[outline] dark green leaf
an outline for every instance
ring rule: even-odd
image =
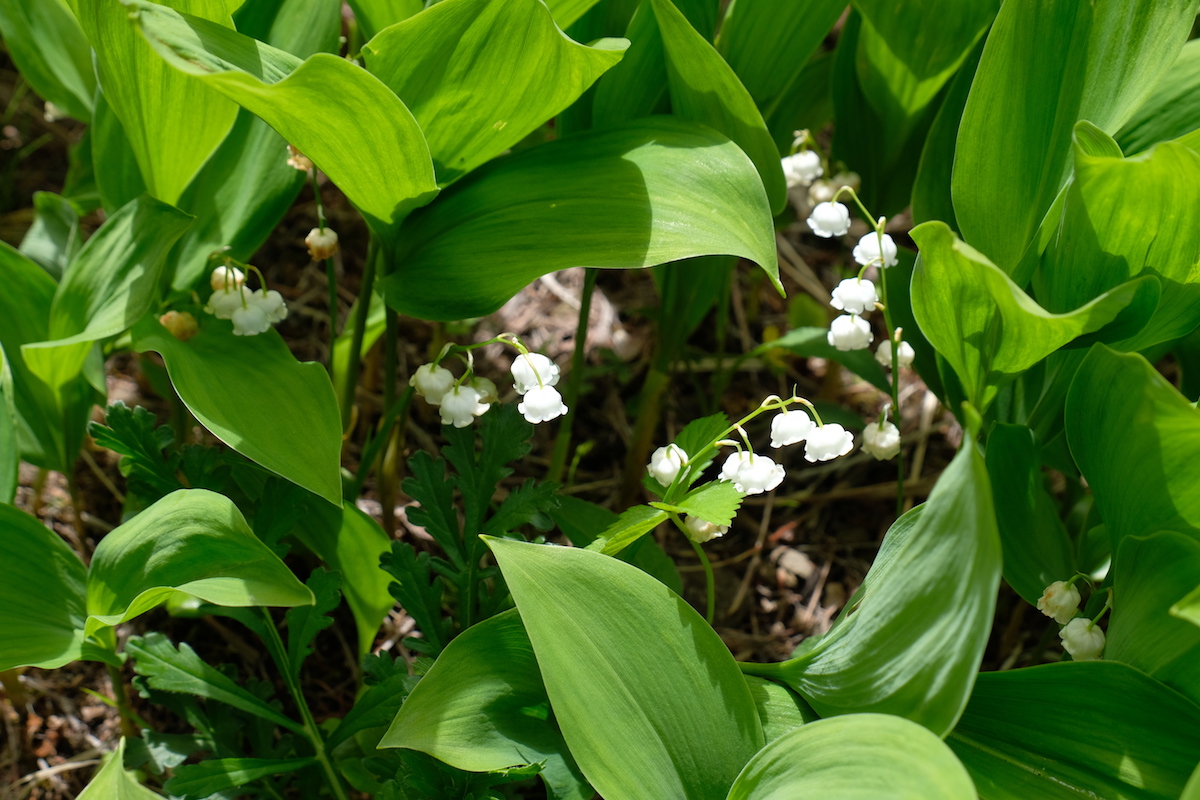
[[[201,736],[194,734],[164,734],[148,729],[143,731],[141,737],[128,740],[124,762],[126,769],[136,769],[144,766],[147,771],[161,776],[167,769],[172,769],[181,764],[192,754],[205,750],[210,744]]]
[[[450,444],[442,452],[457,472],[456,484],[462,496],[464,516],[464,534],[467,538],[465,551],[472,554],[476,535],[484,531],[484,520],[489,510],[492,498],[500,481],[512,473],[511,464],[529,452],[533,426],[524,419],[513,404],[498,405],[482,417],[478,426],[482,447],[476,450],[474,426],[459,428],[443,426],[444,434]]]
[[[554,523],[548,513],[558,505],[557,494],[557,485],[552,483],[536,483],[531,479],[527,479],[525,483],[515,488],[508,494],[492,516],[486,521],[482,532],[497,536],[511,535],[520,525],[531,524],[539,530],[545,531],[553,527]]]
[[[320,632],[333,624],[334,620],[329,614],[341,603],[341,576],[337,573],[319,569],[314,571],[306,583],[316,600],[313,605],[300,606],[289,609],[285,615],[287,627],[287,653],[293,681],[299,684],[299,675],[303,662],[313,651],[313,641]]]
[[[424,451],[420,451],[407,463],[412,477],[405,480],[402,486],[404,492],[418,504],[408,512],[409,518],[414,524],[424,528],[435,541],[457,569],[465,568],[461,530],[457,510],[454,501],[454,481],[446,477],[444,460],[434,458]]]
[[[365,690],[326,741],[326,748],[331,751],[336,747],[361,731],[388,726],[392,721],[419,679],[404,672],[393,674],[370,686]]]
[[[106,407],[105,424],[91,422],[87,430],[98,446],[105,447],[120,454],[118,465],[122,475],[129,481],[131,488],[153,500],[183,487],[175,475],[180,463],[178,454],[165,455],[163,451],[173,443],[173,434],[169,426],[157,426],[155,416],[144,407],[128,408],[122,400],[118,400]]]
[[[61,0],[48,0],[30,3],[23,0],[0,0],[0,33],[5,43],[5,49],[22,76],[40,96],[52,102],[63,112],[81,122],[90,122],[96,83],[90,47],[72,13]]]
[[[381,567],[394,580],[389,585],[389,590],[408,615],[412,617],[428,646],[419,648],[424,654],[435,655],[445,647],[450,638],[450,621],[442,615],[442,578],[433,576],[430,553],[425,552],[418,555],[409,543],[393,542],[391,552],[381,555]]]
[[[242,787],[262,778],[296,771],[319,763],[314,757],[281,759],[239,758],[212,759],[196,764],[181,766],[175,770],[175,775],[164,785],[164,789],[183,800],[202,800],[219,792]]]
[[[549,511],[554,521],[575,547],[586,547],[603,535],[604,531],[618,519],[617,513],[570,495],[563,495],[558,498],[558,507]],[[659,580],[677,594],[682,594],[682,581],[675,563],[652,538],[644,537],[615,556],[641,569]]]
[[[783,349],[799,357],[820,357],[840,363],[882,391],[890,393],[890,386],[883,370],[869,350],[855,351],[842,351],[830,345],[828,341],[828,328],[802,327],[790,330],[779,337],[756,347],[748,355],[752,357],[764,355],[776,349]]]

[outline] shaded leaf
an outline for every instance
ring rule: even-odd
[[[744,677],[753,699],[762,725],[766,743],[769,744],[785,734],[803,725],[821,719],[804,699],[784,685],[754,676],[746,675]]]
[[[828,359],[840,363],[882,391],[891,393],[887,377],[870,350],[852,351],[842,351],[830,345],[828,341],[829,328],[799,327],[788,331],[777,338],[756,347],[748,355],[752,357],[765,355],[776,349],[785,350],[799,357],[816,357]]]
[[[5,43],[5,49],[22,76],[40,96],[51,102],[70,117],[85,123],[90,122],[96,83],[90,47],[72,13],[62,0],[47,0],[33,3],[22,0],[1,0],[0,5],[0,33]]]
[[[202,800],[222,791],[243,787],[256,780],[274,775],[292,772],[317,764],[316,757],[280,759],[242,758],[209,759],[197,764],[185,765],[177,768],[173,777],[164,784],[164,789],[183,800]]]
[[[64,197],[48,192],[35,192],[33,197],[34,213],[33,223],[22,239],[19,249],[22,254],[42,266],[54,280],[59,281],[83,242],[79,229],[79,216],[72,202]]]
[[[435,655],[445,647],[450,637],[450,620],[442,615],[442,600],[443,582],[441,577],[433,574],[430,554],[424,551],[418,555],[411,544],[393,541],[391,552],[383,554],[380,558],[381,569],[394,580],[387,586],[392,595],[415,622],[422,635],[422,640],[406,639],[406,645],[428,655]]]
[[[1151,94],[1115,135],[1124,153],[1139,153],[1159,142],[1173,140],[1200,128],[1200,42],[1192,39],[1184,45],[1173,65],[1167,70]]]
[[[179,455],[166,456],[163,451],[173,443],[174,435],[168,426],[157,426],[157,418],[142,405],[131,409],[120,399],[106,407],[105,424],[90,422],[87,430],[98,446],[105,447],[121,455],[117,466],[132,488],[155,499],[183,487],[175,475],[179,465]]]
[[[292,607],[285,614],[287,629],[287,654],[293,680],[298,686],[300,672],[303,662],[313,651],[313,642],[319,633],[333,624],[334,620],[329,614],[340,604],[341,598],[340,588],[342,580],[338,573],[319,569],[313,572],[305,584],[315,599],[315,604]]]

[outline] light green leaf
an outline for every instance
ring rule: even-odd
[[[380,554],[390,551],[391,541],[377,522],[348,502],[340,511],[326,502],[309,502],[307,510],[293,534],[322,560],[343,576],[342,591],[356,622],[360,654],[365,654],[370,648],[383,620],[396,603],[388,589],[390,578],[379,566]]]
[[[879,714],[857,714],[815,721],[770,743],[747,764],[729,794],[728,800],[805,800],[809,798],[836,798],[840,800],[875,800],[882,797],[910,800],[975,800],[976,793],[969,775],[950,749],[939,738],[922,727],[901,717]]]
[[[11,504],[15,496],[19,475],[20,450],[17,438],[18,419],[12,375],[2,344],[0,344],[0,504]]]
[[[83,243],[79,228],[79,214],[70,200],[50,192],[35,192],[33,197],[34,213],[33,223],[22,239],[19,249],[22,254],[42,266],[55,281],[61,280],[69,264]]]
[[[490,314],[531,281],[550,271],[576,266],[615,268],[643,267],[700,255],[739,255],[759,264],[778,288],[776,251],[767,199],[753,164],[731,141],[705,128],[666,118],[655,118],[620,127],[570,136],[493,162],[445,192],[438,202],[412,216],[403,229],[394,269],[383,281],[385,300],[397,311],[428,319],[457,319]],[[488,242],[487,258],[479,258],[480,241]]]
[[[265,701],[240,686],[222,671],[208,664],[196,654],[188,644],[181,643],[177,650],[167,637],[158,632],[150,632],[144,637],[131,637],[126,644],[126,652],[135,660],[137,673],[154,689],[185,694],[217,701],[226,704],[297,732],[303,732],[303,727],[279,712]]]
[[[1200,448],[1200,413],[1139,354],[1121,355],[1103,346],[1094,346],[1077,371],[1066,400],[1066,435],[1072,454],[1095,497],[1096,505],[1112,539],[1114,552],[1118,552],[1123,538],[1172,529],[1200,539]]]
[[[232,501],[222,495],[200,489],[175,491],[105,536],[95,550],[87,581],[87,634],[134,618],[178,593],[190,594],[215,605],[236,607],[312,605],[313,593],[255,536]]]
[[[102,91],[97,91],[93,125],[89,129],[91,154],[97,190],[102,205],[106,213],[113,213],[147,191],[133,148],[123,126]]]
[[[302,62],[286,52],[228,30],[207,21],[141,0],[125,0],[134,11],[135,23],[160,56],[177,69],[195,77],[255,113],[314,161],[359,209],[374,232],[387,240],[401,220],[414,208],[428,202],[437,192],[430,153],[415,119],[402,102],[377,79],[364,70],[333,54],[319,53]]]
[[[996,425],[988,436],[986,462],[995,504],[1004,565],[1003,577],[1027,602],[1036,603],[1050,582],[1069,579],[1075,572],[1074,548],[1052,499],[1046,489],[1033,433],[1027,427],[1000,423]]]
[[[911,200],[914,224],[939,219],[954,229],[958,229],[952,198],[952,172],[957,133],[983,48],[980,42],[950,82],[943,99],[924,141],[912,190]]]
[[[516,610],[510,610],[469,628],[450,643],[408,697],[378,746],[407,748],[424,752],[456,768],[473,772],[491,772],[512,766],[546,762],[542,776],[557,796],[587,800],[594,794],[584,781],[551,714],[547,694],[528,635]]]
[[[585,776],[607,800],[723,797],[744,764],[764,743],[753,700],[726,647],[702,618],[676,595],[638,569],[590,551],[488,538],[531,640],[553,710],[568,745]]]
[[[745,680],[755,703],[763,730],[765,741],[769,744],[785,734],[820,718],[804,699],[784,685],[758,677],[745,675]]]
[[[203,84],[172,69],[150,50],[130,22],[128,10],[123,4],[106,0],[68,0],[85,34],[95,50],[99,75],[106,99],[124,127],[148,191],[163,202],[175,204],[189,182],[227,134],[237,114],[236,106]],[[174,0],[175,5],[209,21],[214,28],[232,28],[230,14],[241,0]]]
[[[426,11],[381,32],[362,48],[367,68],[402,99],[417,120],[428,143],[439,185],[444,186],[509,149],[572,103],[620,59],[629,42],[621,39],[602,39],[590,46],[580,45],[562,34],[542,0],[443,0]]]
[[[387,27],[405,20],[423,11],[425,5],[424,0],[348,0],[361,29],[363,39],[369,39]]]
[[[1079,306],[1137,275],[1155,275],[1162,287],[1161,297],[1150,323],[1130,339],[1120,344],[1120,349],[1139,350],[1183,336],[1200,325],[1200,154],[1179,144],[1163,143],[1144,155],[1123,159],[1112,140],[1104,138],[1113,152],[1101,156],[1077,141],[1074,151],[1075,174],[1066,194],[1064,210],[1056,236],[1046,251],[1037,285],[1038,296],[1048,310],[1062,312]],[[1077,137],[1087,131],[1082,122]]]
[[[297,771],[317,764],[317,758],[308,757],[281,759],[239,758],[211,759],[195,764],[178,766],[174,771],[174,776],[163,785],[164,789],[182,800],[202,800],[220,792],[243,787],[252,782],[270,776]]]
[[[719,480],[706,483],[690,491],[677,504],[679,509],[690,515],[719,526],[726,526],[731,524],[746,494],[737,490],[731,481]]]
[[[109,754],[101,767],[78,796],[77,800],[160,800],[161,796],[142,785],[136,780],[132,773],[125,770],[123,765],[126,742],[125,737],[121,737],[116,750]]]
[[[927,502],[902,516],[887,533],[873,566],[832,629],[804,654],[783,664],[740,664],[745,673],[780,680],[799,692],[821,716],[865,712],[878,712],[904,716],[943,737],[954,725],[967,701],[990,633],[1000,575],[1000,546],[987,474],[975,446],[968,442],[941,476]]]
[[[1194,702],[1200,703],[1200,671],[1196,667],[1200,660],[1200,629],[1171,615],[1170,606],[1200,583],[1200,541],[1174,532],[1162,532],[1146,537],[1125,537],[1113,562],[1113,608],[1104,655],[1106,659],[1128,663],[1185,695]]]
[[[1059,663],[980,675],[962,719],[946,741],[967,768],[983,800],[1077,800],[1084,797],[1176,800],[1200,754],[1200,708],[1178,693],[1131,667],[1113,661]]]
[[[1196,17],[1194,0],[1117,0],[1085,4],[1072,0],[1012,0],[1003,4],[989,35],[959,127],[953,174],[953,202],[962,236],[1010,275],[1070,172],[1070,138],[1076,121],[1087,119],[1109,134],[1114,133],[1136,110],[1175,61]],[[1022,286],[1028,275],[1016,280]]]
[[[1180,797],[1180,800],[1200,800],[1200,763],[1193,772]]]
[[[1096,332],[1113,322],[1112,335],[1120,339],[1139,329],[1158,302],[1158,284],[1151,276],[1129,281],[1067,314],[1050,314],[1034,301],[984,255],[958,238],[944,223],[935,220],[912,229],[921,254],[912,281],[912,307],[918,323],[931,344],[946,358],[961,380],[968,398],[981,413],[990,405],[999,388],[1054,351],[1085,334]]]
[[[637,505],[626,509],[597,539],[595,544],[603,544],[598,550],[605,555],[616,555],[668,519],[667,511],[645,505]],[[598,549],[594,546],[588,549]]]
[[[1200,40],[1191,40],[1184,45],[1175,62],[1166,72],[1152,93],[1115,135],[1125,153],[1140,153],[1157,143],[1173,140],[1200,128]]]
[[[152,318],[144,318],[134,329],[134,349],[141,353],[151,349],[163,357],[170,378],[181,399],[201,424],[230,447],[259,464],[336,505],[341,505],[340,451],[341,447],[340,414],[327,373],[319,364],[297,362],[275,330],[247,338],[233,335],[231,323],[203,316],[200,333],[182,343]]]
[[[62,0],[41,0],[35,3],[24,0],[0,0],[0,32],[7,52],[22,76],[42,98],[52,102],[70,117],[85,123],[90,122],[96,83],[90,47],[73,15]]]
[[[778,150],[753,99],[733,70],[670,0],[651,0],[665,50],[672,112],[677,117],[706,125],[727,136],[741,148],[755,164],[774,214],[782,211],[787,202],[787,193]]]
[[[1200,627],[1200,585],[1197,588],[1190,592],[1182,599],[1171,606],[1169,610],[1170,614],[1179,618],[1187,620]]]
[[[0,621],[5,633],[0,639],[0,672],[21,666],[56,668],[81,657],[84,625],[86,614],[85,599],[87,570],[78,557],[60,537],[31,516],[10,505],[0,504]]]
[[[574,546],[586,547],[602,535],[619,518],[616,513],[595,504],[571,495],[559,495],[558,507],[550,510],[549,515]],[[659,580],[677,594],[682,594],[682,582],[676,565],[652,537],[642,537],[639,541],[622,551],[617,557],[641,569]]]

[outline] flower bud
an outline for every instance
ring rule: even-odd
[[[315,261],[321,261],[332,257],[338,251],[338,236],[330,227],[312,229],[305,239],[310,256]]]
[[[159,318],[159,322],[176,338],[181,341],[186,341],[193,337],[199,330],[197,321],[193,315],[187,312],[169,311]]]
[[[287,146],[288,153],[287,164],[297,170],[306,172],[314,168],[314,163],[290,143]]]
[[[830,345],[841,351],[848,351],[859,350],[867,348],[874,338],[869,324],[860,317],[853,315],[843,315],[834,319],[827,335],[827,340]]]
[[[906,369],[911,367],[915,356],[915,351],[907,341],[901,341],[897,347],[897,354],[900,368]],[[890,368],[892,364],[892,345],[890,340],[885,340],[876,348],[875,358],[878,363],[885,368]]]
[[[441,397],[440,409],[441,421],[443,425],[452,425],[457,428],[465,427],[473,422],[474,418],[483,414],[490,408],[488,404],[481,402],[479,392],[471,386],[458,386],[452,388]]]
[[[239,269],[223,265],[215,268],[210,275],[210,285],[214,292],[240,288],[244,283],[244,273]]]
[[[410,376],[409,385],[430,404],[437,405],[442,401],[443,397],[453,386],[456,380],[453,374],[447,369],[430,363],[420,366],[414,375]]]
[[[771,428],[772,435],[771,446],[777,448],[797,443],[804,440],[812,431],[816,425],[804,410],[785,410],[773,418]]]
[[[1071,620],[1058,632],[1064,648],[1072,657],[1076,661],[1085,661],[1098,660],[1105,646],[1105,635],[1102,629],[1089,619],[1080,617]]]
[[[840,282],[838,286],[833,290],[830,305],[837,310],[843,310],[850,314],[863,314],[874,309],[879,299],[875,286],[871,281],[851,278]]]
[[[1052,618],[1061,625],[1069,623],[1076,614],[1080,603],[1080,593],[1074,585],[1069,585],[1063,581],[1055,581],[1045,588],[1043,595],[1037,601],[1037,609],[1047,616]]]
[[[649,473],[658,483],[665,487],[669,487],[674,481],[688,459],[688,454],[681,448],[674,444],[656,449],[652,455],[648,467]]]
[[[518,404],[518,410],[531,423],[537,423],[549,421],[567,413],[568,409],[565,405],[559,392],[550,385],[540,387],[535,386],[528,389],[522,402]]]
[[[823,175],[823,171],[819,154],[811,150],[803,150],[782,159],[781,163],[788,189],[803,185],[807,185]]]
[[[694,516],[689,516],[684,519],[684,527],[689,540],[701,544],[723,535],[728,532],[729,526],[725,525],[719,526]]]
[[[850,223],[850,216],[847,207],[841,203],[831,202],[822,202],[815,206],[806,221],[813,233],[820,237],[827,238],[844,235],[849,231]]]
[[[896,425],[890,422],[877,423],[873,422],[863,430],[863,439],[862,450],[868,453],[878,460],[889,460],[895,457],[900,452],[901,440],[900,433]]]
[[[806,439],[805,457],[808,462],[827,461],[845,455],[850,452],[853,446],[853,436],[841,424],[828,423],[813,430]]]
[[[897,256],[898,250],[894,241],[890,235],[884,234],[880,235],[873,231],[861,238],[852,252],[852,256],[857,263],[864,266],[872,265],[885,268],[895,266],[899,263]],[[880,243],[882,238],[882,250]]]
[[[492,380],[478,375],[474,375],[468,384],[480,394],[480,402],[485,403],[493,403],[499,401],[498,389],[496,385]]]
[[[539,386],[552,387],[558,383],[560,374],[558,366],[546,356],[538,353],[519,354],[511,366],[511,370],[514,380],[516,391],[523,395],[531,389]]]

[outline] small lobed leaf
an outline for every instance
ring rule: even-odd
[[[418,554],[409,543],[393,542],[391,552],[382,554],[380,561],[382,569],[394,579],[388,588],[391,593],[409,615],[413,618],[422,634],[423,640],[405,640],[410,647],[428,655],[435,655],[445,647],[450,637],[450,622],[442,614],[442,579],[433,575],[430,555],[426,552]]]
[[[648,505],[638,505],[626,509],[587,549],[596,550],[605,555],[616,555],[668,519],[668,512]]]
[[[130,483],[132,490],[147,494],[155,499],[183,487],[175,474],[179,464],[179,455],[166,456],[163,451],[173,443],[173,434],[169,426],[156,426],[157,418],[143,406],[135,406],[132,410],[120,399],[106,407],[105,424],[90,422],[87,430],[97,444],[121,454],[117,466]]]
[[[731,524],[745,496],[742,492],[738,491],[731,481],[711,481],[692,490],[680,500],[677,505],[685,513],[719,526],[726,526]]]
[[[300,671],[304,661],[313,651],[312,643],[319,633],[333,624],[334,620],[329,614],[341,603],[341,578],[338,573],[319,569],[312,573],[306,584],[315,599],[315,604],[290,608],[285,615],[287,626],[287,656],[293,679],[298,685]]]

